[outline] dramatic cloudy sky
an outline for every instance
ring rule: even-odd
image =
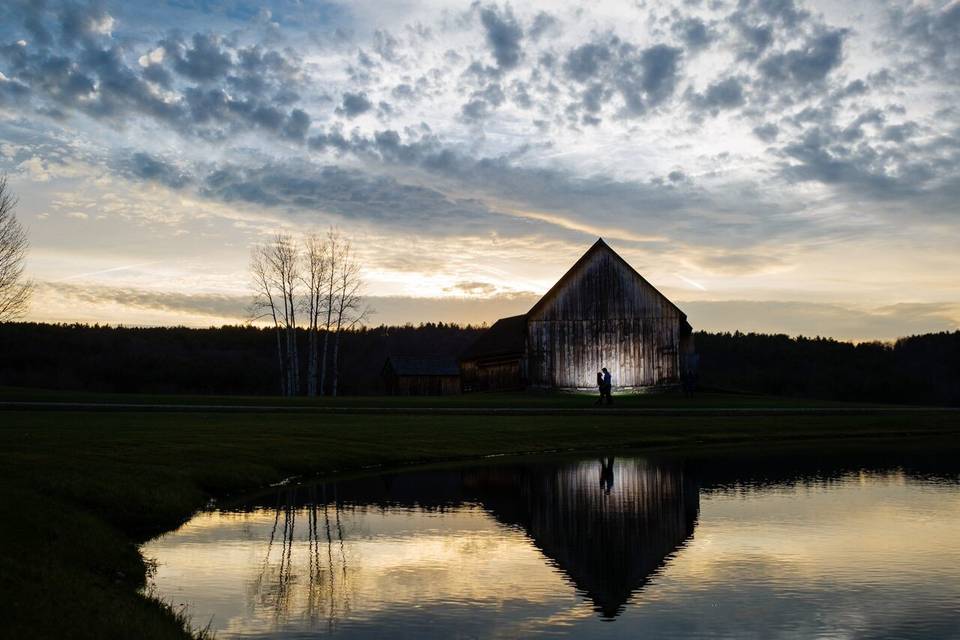
[[[30,317],[36,320],[205,325],[243,320],[250,247],[279,230],[300,233],[335,225],[352,237],[363,260],[375,322],[486,321],[526,310],[599,235],[688,313],[694,328],[776,331],[870,340],[960,325],[960,12],[959,0],[698,0],[562,3],[366,2],[163,0],[95,3],[5,0],[0,6],[0,169],[7,172],[33,243],[28,268],[37,286]]]

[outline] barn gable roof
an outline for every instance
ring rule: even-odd
[[[485,357],[509,356],[523,354],[525,347],[525,337],[528,319],[543,309],[576,275],[581,267],[597,253],[603,251],[611,256],[631,274],[638,279],[656,295],[677,311],[681,320],[681,333],[690,333],[692,329],[686,319],[686,314],[639,273],[600,237],[534,306],[525,314],[499,319],[459,356],[461,361]]]
[[[384,367],[392,369],[393,373],[399,376],[460,376],[459,365],[454,357],[433,357],[399,356],[393,355],[388,357]]]
[[[638,279],[654,293],[677,311],[686,324],[686,314],[639,273],[600,237],[596,242],[579,258],[557,282],[528,312],[525,316],[533,316],[549,304],[556,296],[577,274],[581,266],[587,262],[598,252],[606,252]]]
[[[468,360],[480,357],[491,357],[523,354],[524,348],[527,315],[525,314],[500,319],[478,337],[461,355],[460,360]]]

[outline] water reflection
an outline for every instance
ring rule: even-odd
[[[272,610],[274,623],[278,624],[290,618],[291,596],[303,582],[301,557],[294,570],[295,542],[299,553],[306,553],[306,582],[304,612],[310,627],[317,628],[323,626],[332,631],[340,617],[350,614],[350,590],[347,583],[349,576],[339,504],[335,499],[328,501],[326,485],[284,488],[278,491],[273,520],[260,569],[250,587],[249,596],[255,601],[257,610]],[[306,541],[295,535],[299,516],[301,528],[306,517]],[[305,501],[297,499],[302,495]]]
[[[314,634],[349,637],[519,637],[544,633],[586,637],[634,637],[641,629],[653,637],[850,637],[903,628],[902,637],[953,637],[960,626],[960,506],[955,457],[928,472],[902,455],[868,464],[846,457],[842,464],[823,454],[764,456],[762,463],[741,457],[668,460],[604,455],[584,460],[547,459],[377,475],[331,483],[284,487],[199,516],[178,531],[146,544],[144,553],[159,560],[155,586],[166,599],[189,604],[199,625],[211,618],[218,637],[300,637]]]
[[[679,468],[633,459],[616,461],[608,456],[597,463],[587,462],[560,467],[550,464],[497,467],[464,472],[463,482],[470,495],[501,523],[521,528],[538,548],[589,598],[604,617],[611,618],[619,614],[633,592],[643,587],[647,580],[679,546],[693,534],[699,503],[697,487]],[[600,484],[595,483],[599,466]]]
[[[315,629],[321,621],[331,631],[350,610],[350,563],[346,551],[341,514],[374,504],[381,510],[424,510],[442,513],[456,511],[467,505],[477,505],[502,525],[522,531],[532,544],[583,594],[603,617],[612,618],[622,611],[630,596],[693,534],[699,503],[696,485],[677,467],[634,459],[619,460],[609,457],[559,467],[553,462],[413,474],[386,475],[339,483],[283,488],[276,492],[272,525],[258,576],[250,588],[258,608],[272,610],[275,623],[289,618],[292,588],[305,585],[306,618]],[[306,577],[296,573],[294,563],[295,547],[306,547]],[[237,508],[262,510],[262,498]],[[306,528],[306,539],[296,535],[297,527]]]

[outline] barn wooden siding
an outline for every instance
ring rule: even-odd
[[[445,395],[461,393],[460,368],[455,359],[440,357],[416,357],[395,355],[387,358],[381,373],[385,392],[391,395]]]
[[[535,388],[583,389],[596,387],[596,372],[605,366],[611,373],[614,387],[622,390],[677,384],[680,379],[680,352],[689,348],[685,315],[604,244],[587,253],[528,314],[526,342],[528,365],[528,385]]]
[[[455,376],[396,376],[388,377],[386,383],[386,392],[391,395],[409,396],[428,395],[453,395],[461,393],[460,375]]]
[[[523,363],[520,357],[477,359],[462,362],[461,367],[461,380],[464,392],[523,390],[525,386],[523,371]]]
[[[480,336],[461,356],[460,362],[463,391],[499,391],[524,389],[526,385],[526,360],[525,356],[526,324],[526,315],[521,315],[501,319]]]

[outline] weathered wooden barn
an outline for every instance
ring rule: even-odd
[[[385,392],[391,395],[445,395],[461,393],[460,370],[456,359],[444,357],[427,357],[389,356],[386,361],[381,374]]]
[[[600,238],[526,314],[499,320],[462,354],[460,360],[461,380],[464,391],[484,391],[526,389],[596,389],[596,373],[605,367],[612,373],[612,383],[615,390],[641,390],[680,384],[683,356],[693,352],[692,330],[684,313],[646,280]]]

